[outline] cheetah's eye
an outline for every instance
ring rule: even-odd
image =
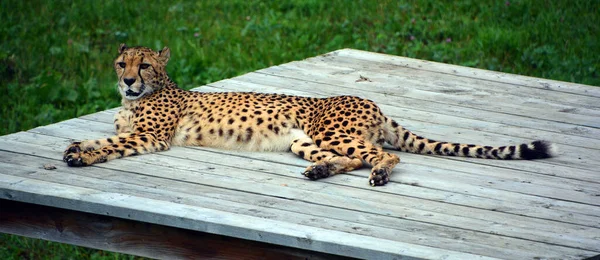
[[[146,69],[150,67],[150,65],[148,64],[140,64],[139,67],[141,69]]]
[[[122,68],[125,68],[126,67],[126,63],[124,62],[118,62],[117,65]]]

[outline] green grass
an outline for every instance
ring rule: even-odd
[[[19,131],[118,106],[119,100],[111,64],[120,42],[159,49],[166,45],[170,47],[172,56],[168,71],[173,79],[186,89],[273,65],[314,56],[342,48],[352,48],[532,76],[600,86],[600,61],[598,37],[600,33],[600,1],[444,1],[430,0],[408,1],[349,1],[335,0],[263,1],[232,0],[222,1],[153,1],[137,5],[138,1],[34,1],[2,0],[0,4],[0,126],[0,135]],[[23,254],[11,255],[15,258],[26,258],[44,251],[33,242],[2,235],[0,242],[22,243]],[[68,258],[66,253],[58,253],[58,258]],[[11,254],[0,250],[0,258]],[[77,255],[78,249],[64,249]],[[55,249],[62,252],[61,245]]]
[[[106,260],[132,260],[145,259],[143,258],[122,254],[80,247],[41,240],[24,238],[10,235],[0,234],[0,259],[8,260],[13,259],[54,259],[58,260],[75,259]]]

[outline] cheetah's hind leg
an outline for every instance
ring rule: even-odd
[[[372,167],[371,173],[369,177],[369,184],[372,186],[381,186],[386,184],[389,182],[391,173],[394,167],[400,162],[400,158],[396,155],[384,151],[381,146],[370,142],[358,137],[344,137],[340,139],[331,138],[333,139],[329,141],[324,141],[321,143],[321,147],[332,150],[339,154],[352,155],[360,156],[360,159],[366,163],[370,164]],[[342,143],[345,145],[340,145]]]
[[[303,174],[305,176],[312,180],[315,180],[328,177],[336,174],[348,172],[362,167],[363,165],[362,160],[340,155],[330,151],[321,149],[314,143],[312,139],[307,136],[305,136],[293,140],[293,141],[290,147],[292,152],[306,160],[313,162],[313,164],[307,167]]]

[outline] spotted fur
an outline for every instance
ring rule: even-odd
[[[202,146],[255,151],[284,151],[288,150],[313,163],[302,173],[307,177],[314,180],[360,168],[365,162],[373,167],[368,182],[375,187],[388,183],[391,171],[400,161],[399,156],[381,149],[386,142],[399,150],[412,153],[499,159],[541,159],[553,156],[553,146],[549,142],[537,141],[527,144],[497,147],[434,141],[414,134],[383,114],[375,103],[366,99],[350,96],[341,96],[321,98],[272,94],[233,92],[219,93],[190,92],[180,89],[168,76],[165,69],[170,56],[170,50],[166,47],[159,52],[143,47],[129,48],[123,44],[119,48],[119,54],[113,64],[118,78],[118,89],[122,96],[122,108],[116,115],[114,120],[117,135],[104,139],[73,142],[64,153],[64,161],[70,166],[85,166],[127,156],[149,153],[167,150],[173,145],[182,146]]]

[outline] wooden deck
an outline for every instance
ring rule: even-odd
[[[63,149],[74,139],[94,139],[113,135],[113,109],[18,133],[0,137],[0,197],[7,206],[8,200],[47,206],[196,231],[293,248],[351,257],[374,259],[424,258],[439,259],[547,259],[579,259],[600,254],[600,88],[346,49],[316,57],[272,67],[200,87],[197,91],[243,91],[270,92],[312,96],[355,95],[375,100],[385,113],[410,130],[436,140],[494,145],[514,144],[539,139],[551,140],[560,148],[559,157],[534,161],[502,161],[417,155],[397,152],[403,162],[394,170],[390,184],[375,188],[368,186],[366,169],[317,181],[307,180],[300,174],[309,163],[289,153],[260,153],[236,152],[197,147],[187,148],[176,147],[166,152],[117,160],[85,168],[68,168],[61,160]],[[0,231],[57,240],[68,233],[66,228],[52,238],[49,234],[11,227],[6,219],[0,218]],[[118,251],[113,243],[83,243],[81,239],[77,243]],[[57,166],[54,170],[43,169],[45,163]]]

